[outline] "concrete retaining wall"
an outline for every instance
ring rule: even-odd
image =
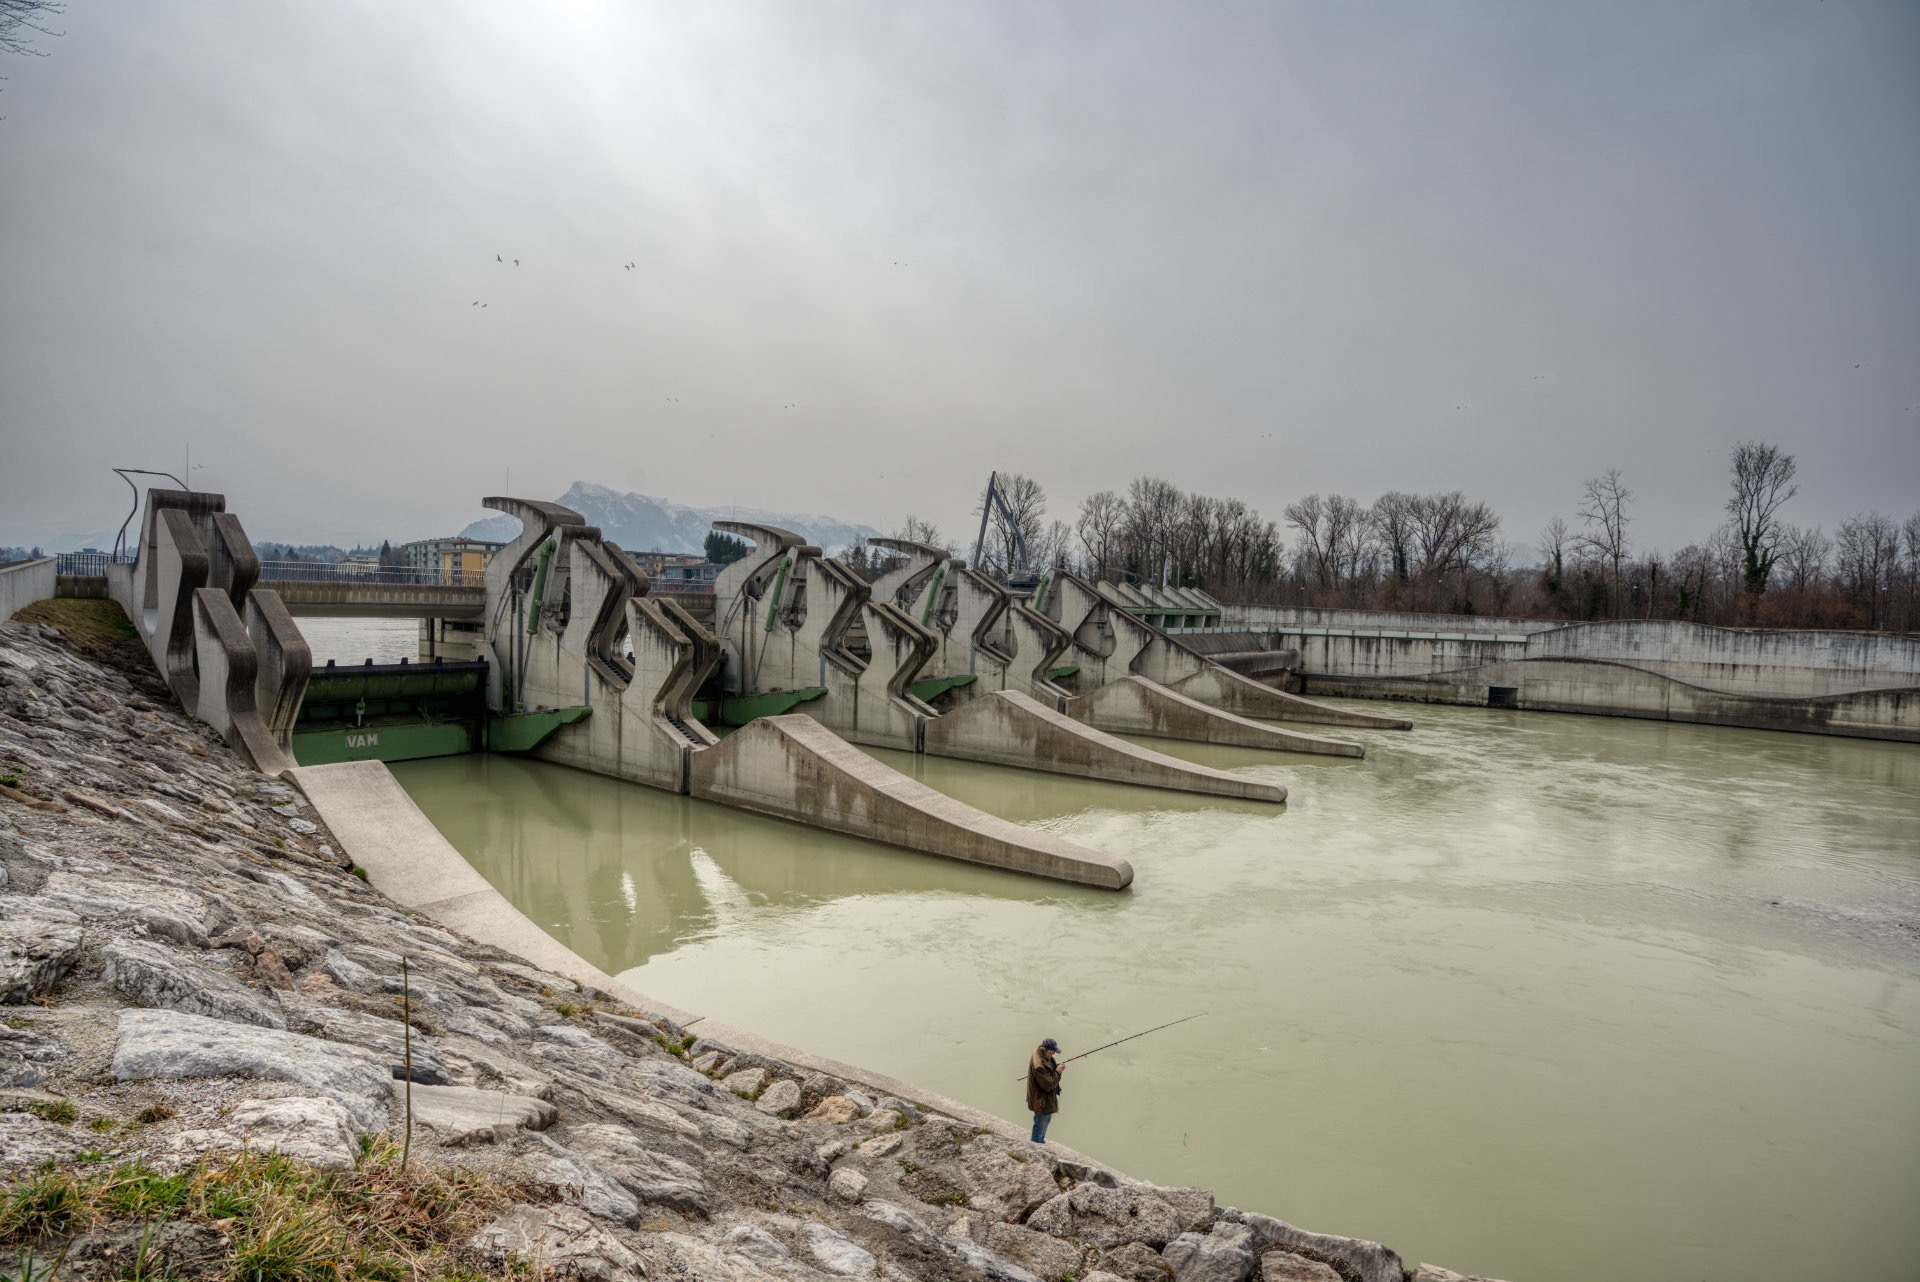
[[[1229,607],[1235,626],[1270,625],[1267,646],[1298,651],[1299,660],[1286,685],[1303,693],[1501,706],[1920,741],[1920,638],[1870,633],[1725,629],[1672,621],[1617,621],[1589,624],[1554,624],[1508,619]]]
[[[0,621],[10,618],[20,610],[39,601],[54,598],[57,590],[57,562],[55,558],[43,558],[13,564],[0,568]]]

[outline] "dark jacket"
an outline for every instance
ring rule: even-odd
[[[1027,1103],[1029,1111],[1038,1114],[1053,1114],[1058,1112],[1061,1087],[1062,1068],[1051,1064],[1043,1051],[1036,1049],[1030,1061],[1027,1085]]]

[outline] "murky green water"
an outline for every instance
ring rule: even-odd
[[[1913,1278],[1920,1238],[1920,748],[1584,717],[1420,707],[1413,734],[1362,734],[1372,755],[1359,763],[1198,748],[1182,755],[1285,781],[1294,801],[1282,811],[936,760],[918,768],[928,783],[983,808],[1130,858],[1137,874],[1129,893],[1085,891],[873,847],[554,767],[479,756],[408,764],[395,772],[441,829],[506,895],[578,952],[652,995],[1021,1119],[1024,1056],[1047,1033],[1071,1052],[1198,1010],[1208,1016],[1071,1068],[1055,1137],[1149,1179],[1212,1186],[1224,1200],[1322,1230],[1381,1239],[1409,1256],[1517,1281]]]

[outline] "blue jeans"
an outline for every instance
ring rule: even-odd
[[[1032,1143],[1045,1143],[1045,1137],[1054,1114],[1035,1113],[1031,1136]]]

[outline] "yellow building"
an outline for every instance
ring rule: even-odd
[[[449,541],[441,548],[440,567],[442,582],[450,584],[478,584],[482,581],[485,569],[501,544],[472,540]]]

